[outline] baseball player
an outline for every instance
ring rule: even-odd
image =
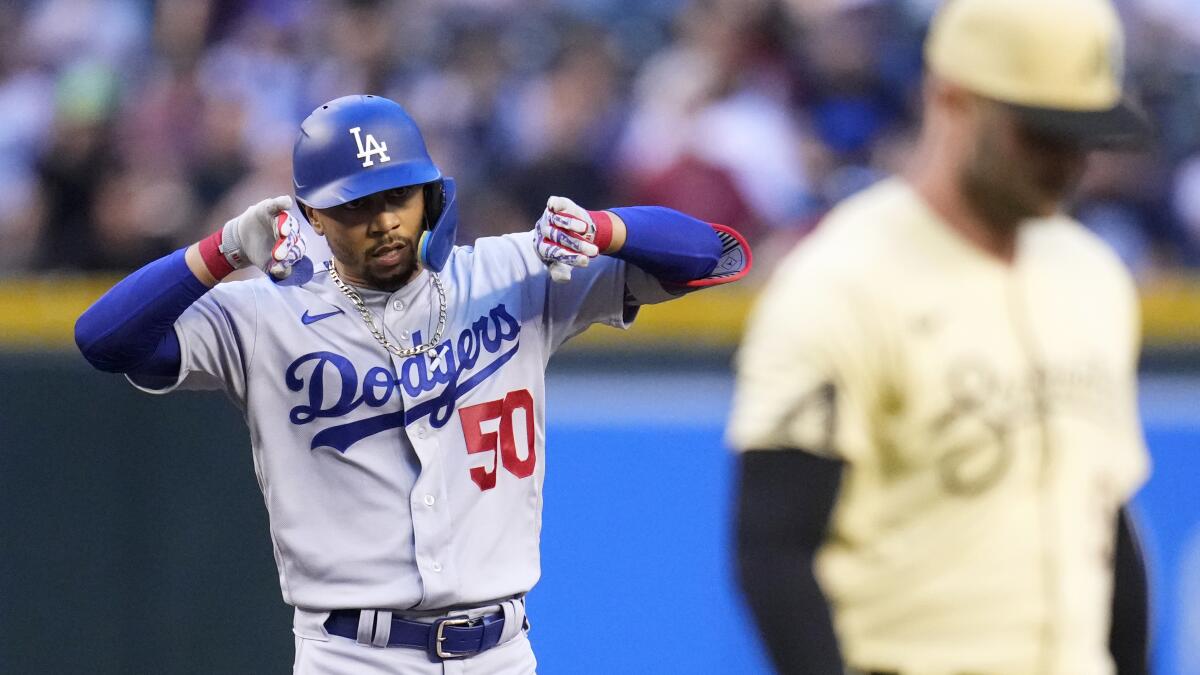
[[[124,373],[136,387],[157,394],[181,388],[223,389],[245,413],[284,600],[295,607],[296,673],[525,673],[534,671],[523,598],[539,577],[539,540],[545,455],[544,370],[551,355],[568,339],[595,322],[627,328],[643,304],[662,301],[699,287],[733,281],[748,271],[750,251],[735,231],[659,207],[586,211],[564,197],[552,197],[533,230],[455,247],[455,184],[432,163],[416,124],[396,102],[375,96],[347,96],[318,107],[303,123],[294,150],[294,190],[302,215],[328,242],[332,260],[312,261],[284,196],[258,202],[206,239],[152,263],[120,282],[78,319],[76,341],[89,362],[102,370]],[[257,266],[272,276],[216,285],[235,268]]]
[[[1091,147],[1132,142],[1146,134],[1146,122],[1121,95],[1121,27],[1108,0],[950,0],[939,9],[927,37],[923,129],[910,171],[846,200],[781,263],[754,309],[739,355],[728,439],[740,455],[737,543],[741,586],[776,665],[784,673],[837,673],[1083,675],[1146,673],[1145,577],[1124,508],[1149,471],[1135,403],[1139,319],[1134,284],[1112,251],[1060,209]]]

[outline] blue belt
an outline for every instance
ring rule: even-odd
[[[441,660],[467,657],[487,650],[497,645],[503,632],[505,621],[502,611],[493,614],[472,618],[462,615],[438,618],[431,623],[413,621],[393,616],[387,646],[423,649],[432,659]],[[333,610],[324,625],[329,634],[357,640],[360,610]]]

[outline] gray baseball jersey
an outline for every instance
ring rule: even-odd
[[[554,284],[534,249],[532,232],[478,240],[473,247],[456,247],[441,276],[447,296],[447,327],[436,352],[400,359],[384,349],[320,263],[315,270],[305,263],[283,284],[265,278],[220,284],[195,303],[175,323],[183,357],[178,381],[156,394],[177,388],[222,389],[243,409],[251,437],[255,470],[269,513],[271,535],[284,601],[305,609],[366,608],[429,609],[478,604],[527,592],[540,575],[539,551],[545,448],[544,369],[556,348],[594,322],[625,328],[636,314],[626,291],[644,303],[667,297],[653,278],[615,258],[599,256],[564,284]],[[428,340],[437,326],[439,302],[428,270],[394,293],[358,289],[392,342],[405,348]]]

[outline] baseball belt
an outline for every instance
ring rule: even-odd
[[[503,612],[495,613],[472,618],[465,615],[441,617],[430,623],[414,621],[394,616],[390,617],[390,631],[386,647],[405,647],[425,650],[432,659],[443,660],[468,657],[490,649],[498,644],[504,630],[505,620]],[[359,638],[361,610],[333,610],[324,624],[329,634],[351,639]]]
[[[889,670],[888,671],[874,670],[864,671],[850,670],[847,675],[904,675],[902,672]],[[956,675],[972,675],[968,673],[959,673]]]

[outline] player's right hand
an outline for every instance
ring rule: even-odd
[[[226,223],[222,230],[221,251],[234,269],[255,266],[277,279],[283,279],[290,275],[293,265],[303,258],[306,250],[306,243],[295,219],[287,211],[293,204],[291,197],[286,195],[260,201]]]
[[[588,212],[566,197],[551,196],[545,210],[535,225],[535,245],[538,255],[549,266],[551,277],[555,282],[562,283],[570,281],[572,267],[586,267],[590,259],[599,255],[599,248],[593,243],[596,236],[596,226]]]

